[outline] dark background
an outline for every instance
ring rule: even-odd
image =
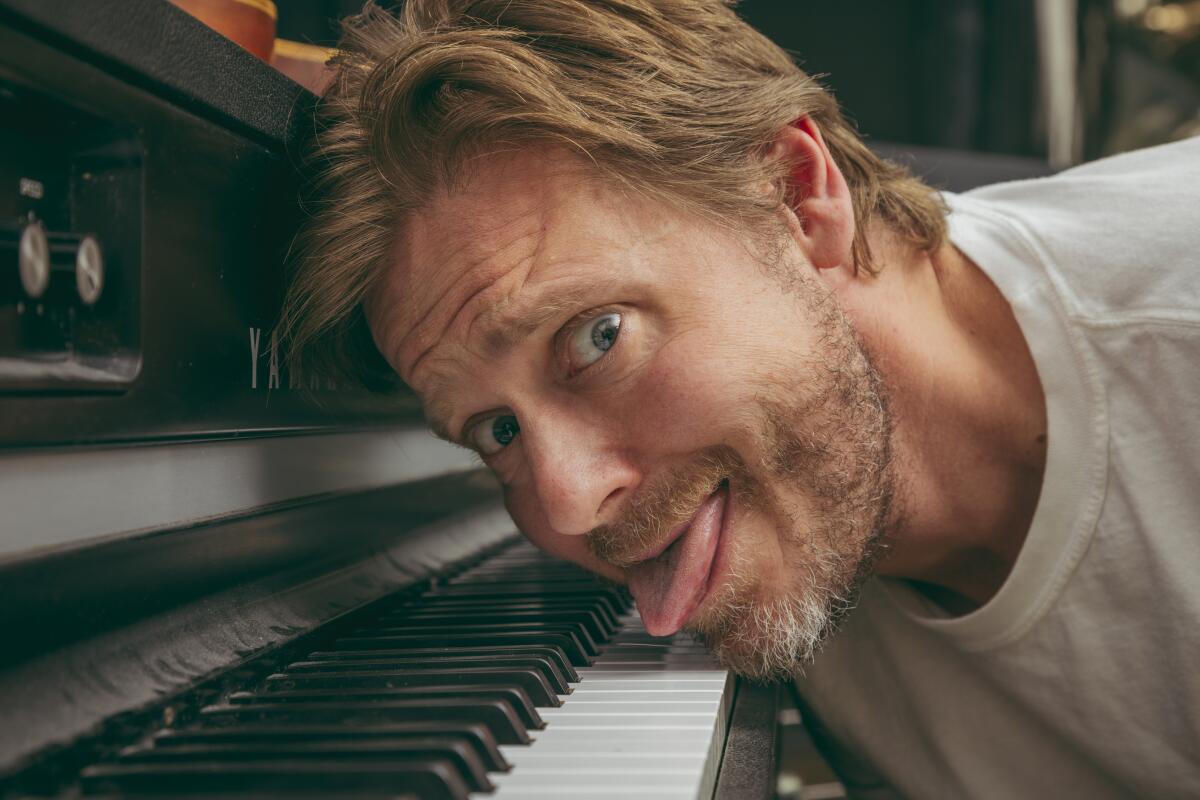
[[[737,5],[739,14],[791,52],[808,72],[821,75],[865,136],[876,141],[1045,158],[1049,156],[1045,96],[1047,75],[1041,67],[1037,0],[854,0],[832,3],[821,0],[745,0]],[[1200,0],[1042,0],[1042,6],[1073,7],[1074,29],[1064,33],[1074,41],[1044,44],[1075,47],[1075,131],[1067,163],[1200,134]],[[337,39],[337,19],[360,10],[363,0],[279,0],[279,37],[333,46]]]

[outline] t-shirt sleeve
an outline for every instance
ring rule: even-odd
[[[983,202],[992,214],[1005,218],[1035,244],[1038,258],[1046,265],[1071,316],[1082,321],[1102,322],[1130,318],[1163,319],[1195,318],[1200,312],[1200,261],[1195,254],[1200,250],[1200,136],[1190,139],[1096,161],[1063,172],[1048,180],[1018,181],[982,187],[962,196]]]

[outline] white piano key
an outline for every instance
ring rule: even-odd
[[[579,668],[580,681],[572,684],[573,693],[561,696],[562,707],[538,709],[546,725],[528,746],[506,746],[501,749],[513,767],[510,772],[490,776],[497,788],[494,793],[473,795],[473,800],[514,800],[569,797],[590,800],[636,800],[640,798],[691,800],[710,797],[725,733],[730,678],[700,644],[686,637],[649,637],[636,613],[623,616],[622,629],[603,650],[593,666]]]
[[[616,795],[607,785],[594,785],[583,787],[572,787],[568,796],[573,800],[611,800],[619,795],[620,800],[694,800],[695,795],[684,789],[668,787],[625,789]],[[504,794],[504,798],[530,798],[536,800],[543,798],[553,798],[560,800],[564,797],[562,787],[553,785],[525,787]],[[493,794],[472,795],[472,798],[493,798],[501,795]]]
[[[601,680],[608,681],[628,681],[663,682],[696,681],[723,684],[726,678],[724,671],[714,670],[691,670],[673,669],[669,672],[650,670],[626,671],[593,668],[581,668],[580,672],[581,682]]]
[[[704,758],[702,741],[698,739],[689,740],[685,738],[670,747],[656,747],[651,743],[641,743],[639,747],[615,741],[599,740],[594,748],[589,742],[564,740],[547,743],[542,746],[528,747],[526,752],[517,756],[523,767],[543,763],[561,763],[565,760],[572,763],[590,763],[595,762],[641,764],[658,764],[667,763],[701,765]]]
[[[631,697],[648,696],[663,696],[673,692],[710,690],[718,693],[722,692],[723,681],[671,681],[667,680],[658,682],[639,682],[593,681],[587,689],[589,694],[614,693],[620,693]],[[583,691],[582,686],[575,691]]]
[[[539,709],[539,713],[546,720],[573,714],[576,710],[588,713],[623,714],[636,714],[640,712],[661,713],[690,713],[713,714],[718,712],[720,701],[720,697],[701,700],[667,700],[629,701],[626,697],[609,701],[597,701],[592,698],[581,698],[578,704],[572,702],[563,707]]]
[[[554,708],[545,708],[540,711],[554,715],[563,716],[578,713],[624,713],[628,710],[635,711],[639,709],[647,713],[687,713],[691,712],[714,713],[721,699],[720,693],[692,691],[686,692],[677,692],[644,699],[614,691],[605,691],[605,698],[592,695],[577,698],[571,697],[561,706]]]
[[[668,663],[672,668],[683,670],[705,670],[711,665],[711,659],[695,657],[681,657],[673,659],[668,662],[663,660],[639,659],[632,657],[626,657],[619,660],[607,661],[604,666],[604,671],[615,672],[632,672],[652,670],[659,668]],[[586,671],[596,668],[581,668]]]
[[[558,786],[563,792],[562,797],[574,797],[576,787],[600,781],[604,783],[614,799],[623,795],[624,791],[657,787],[677,790],[688,783],[695,776],[696,770],[692,768],[670,768],[638,770],[627,766],[616,772],[610,767],[589,768],[569,765],[557,768],[547,767],[535,767],[531,765],[519,772],[492,776],[491,780],[500,790],[509,789],[516,791],[520,788]]]
[[[603,742],[612,741],[621,742],[621,730],[612,727],[556,726],[553,736],[549,735],[550,728],[537,732],[534,741],[541,747],[549,746],[552,742],[567,741],[592,741]],[[628,728],[624,731],[628,737],[627,741],[640,744],[651,744],[664,740],[659,730],[646,728]],[[708,730],[697,726],[690,729],[680,730],[672,735],[671,740],[707,741]],[[527,751],[532,746],[515,746]]]

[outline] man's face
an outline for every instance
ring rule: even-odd
[[[568,156],[523,153],[481,161],[466,183],[408,219],[398,240],[394,265],[365,306],[380,351],[421,397],[434,429],[478,451],[503,483],[507,507],[520,529],[538,546],[630,585],[649,631],[663,635],[685,626],[701,634],[731,668],[756,677],[792,674],[848,604],[882,543],[892,492],[891,423],[881,382],[834,298],[790,237],[766,259],[750,239],[670,208],[615,190]]]

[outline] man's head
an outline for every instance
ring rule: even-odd
[[[420,394],[435,430],[478,451],[504,483],[507,505],[521,529],[540,546],[631,584],[650,630],[664,632],[688,622],[733,666],[756,676],[794,671],[852,597],[892,523],[891,421],[881,380],[821,271],[869,269],[868,232],[881,228],[920,248],[934,248],[944,234],[940,206],[927,189],[865,150],[822,90],[720,2],[521,0],[452,3],[412,2],[398,21],[373,10],[352,31],[320,145],[319,201],[284,320],[296,353],[362,376],[379,356]]]

